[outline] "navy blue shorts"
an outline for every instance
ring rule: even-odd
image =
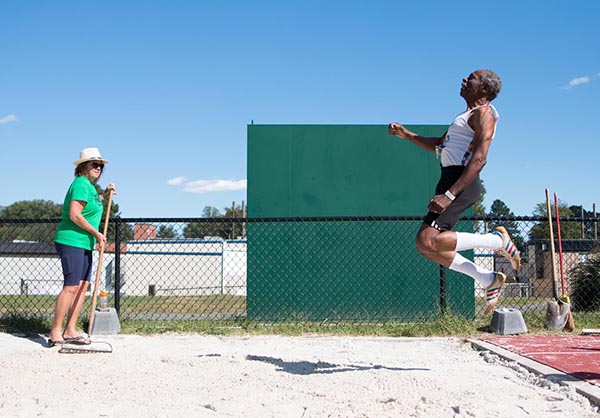
[[[82,280],[90,282],[92,266],[92,251],[66,245],[55,243],[55,247],[61,259],[64,279],[64,286],[78,286]]]

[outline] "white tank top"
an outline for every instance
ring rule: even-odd
[[[443,142],[437,151],[441,151],[441,163],[442,167],[453,166],[466,166],[472,158],[472,148],[471,144],[474,137],[474,132],[468,123],[468,121],[472,111],[478,107],[463,112],[455,118],[449,128]],[[495,119],[494,130],[492,138],[495,136],[496,127],[499,117],[497,110],[490,104],[489,105],[492,111]]]

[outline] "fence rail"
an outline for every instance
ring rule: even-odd
[[[484,290],[470,278],[436,265],[422,258],[414,248],[414,238],[422,217],[358,217],[253,218],[111,218],[109,226],[109,244],[106,248],[101,273],[100,290],[108,290],[110,302],[123,318],[151,320],[196,319],[245,319],[263,321],[422,321],[441,315],[448,311],[469,317],[481,316],[484,308]],[[0,219],[0,315],[52,315],[56,296],[62,287],[62,269],[52,241],[59,219]],[[483,268],[504,272],[513,279],[503,290],[499,305],[518,308],[525,313],[544,315],[546,303],[553,297],[552,267],[548,234],[548,219],[544,217],[463,217],[457,230],[484,233],[499,225],[505,225],[522,253],[522,269],[515,273],[508,262],[489,250],[477,249],[464,254]],[[598,260],[597,218],[561,218],[563,269],[554,266],[559,286],[572,296],[574,310],[600,316],[600,282]]]

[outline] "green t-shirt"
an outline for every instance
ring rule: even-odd
[[[94,185],[86,176],[79,176],[74,179],[65,196],[63,207],[62,218],[57,230],[54,241],[61,244],[89,250],[93,250],[96,242],[95,237],[75,224],[69,217],[70,202],[74,200],[86,202],[81,214],[95,229],[99,228],[103,210],[102,202]]]

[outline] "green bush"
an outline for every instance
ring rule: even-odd
[[[576,311],[592,311],[600,309],[600,249],[597,249],[588,255],[587,261],[580,263],[572,270],[573,284],[571,295],[572,310]]]

